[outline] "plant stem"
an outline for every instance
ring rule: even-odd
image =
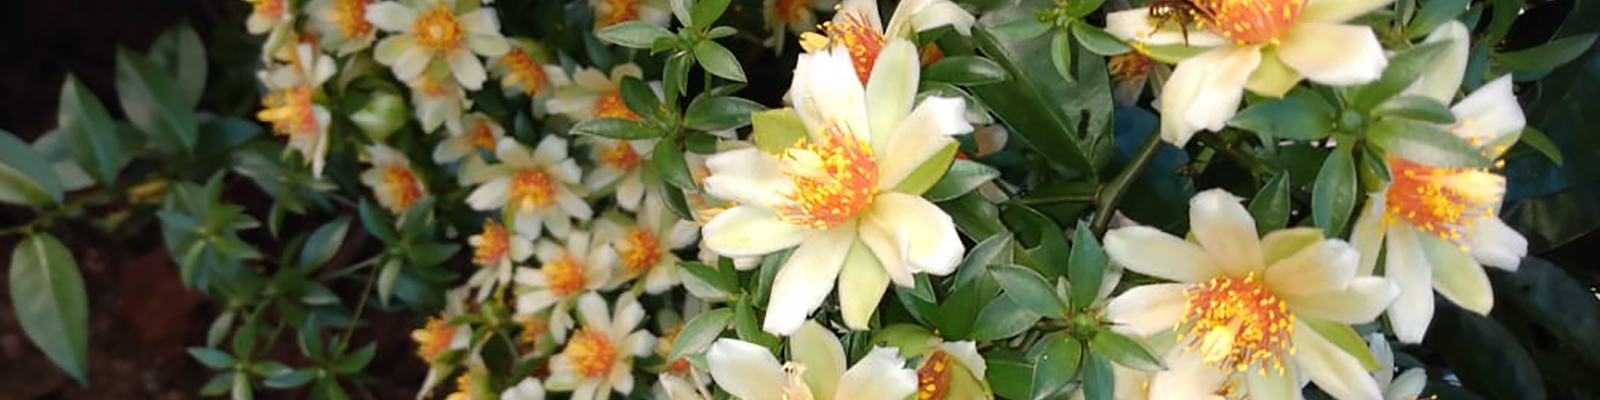
[[[1043,205],[1063,203],[1096,203],[1099,198],[1099,193],[1090,193],[1086,194],[1073,194],[1053,196],[1029,197],[1016,198],[1013,202],[1024,205]]]
[[[1149,163],[1161,147],[1161,137],[1158,132],[1152,131],[1129,163],[1103,189],[1100,193],[1094,219],[1091,226],[1093,231],[1098,234],[1103,233],[1108,225],[1126,190]]]
[[[348,345],[354,330],[360,320],[364,310],[369,300],[378,272],[379,268],[374,268],[369,271],[367,279],[356,308],[349,323],[340,338],[340,343],[337,347],[335,353],[343,355]]]
[[[1266,167],[1257,160],[1241,152],[1214,132],[1207,131],[1201,132],[1196,135],[1204,144],[1214,149],[1223,156],[1245,168],[1255,175],[1260,175],[1266,172]]]

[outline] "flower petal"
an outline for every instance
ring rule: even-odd
[[[763,325],[765,331],[781,335],[792,334],[826,298],[831,291],[851,245],[855,240],[855,226],[846,224],[826,231],[814,233],[803,240],[782,267],[775,278]]]
[[[1379,77],[1387,65],[1387,58],[1372,29],[1364,26],[1324,23],[1301,22],[1284,35],[1278,47],[1278,53],[1282,61],[1302,74],[1311,81],[1332,85],[1350,85],[1371,82]]]
[[[607,308],[606,301],[595,292],[587,292],[580,296],[578,303],[578,309],[579,315],[585,327],[592,329],[599,329],[607,332],[612,325],[610,313]]]
[[[510,179],[504,178],[498,178],[489,181],[475,189],[469,196],[466,201],[474,210],[491,210],[499,208],[505,205],[507,191],[510,183]]]
[[[1473,229],[1471,255],[1484,265],[1510,271],[1516,271],[1523,257],[1527,255],[1528,240],[1497,217],[1484,217],[1477,222]]]
[[[1431,277],[1432,271],[1418,238],[1418,233],[1408,226],[1397,225],[1391,227],[1388,232],[1385,275],[1399,287],[1400,293],[1397,299],[1388,309],[1388,318],[1398,339],[1404,343],[1417,343],[1421,342],[1431,321],[1434,309]]]
[[[1292,339],[1297,351],[1292,354],[1298,372],[1308,377],[1322,390],[1338,400],[1381,400],[1382,396],[1375,380],[1354,356],[1349,354],[1324,338],[1309,326],[1297,321]]]
[[[916,372],[904,367],[904,360],[898,356],[898,352],[895,348],[875,347],[863,358],[841,376],[834,399],[869,400],[902,400],[915,393],[917,386]]]
[[[1204,399],[1221,400],[1221,396],[1214,396],[1199,395],[1215,393],[1226,380],[1233,369],[1208,366],[1200,356],[1192,352],[1184,351],[1181,346],[1170,351],[1164,360],[1168,370],[1157,372],[1151,379],[1149,385],[1149,400],[1191,400]]]
[[[882,144],[875,144],[874,153],[878,155],[879,180],[878,185],[880,189],[892,189],[948,145],[955,142],[948,135],[972,132],[972,125],[965,120],[965,102],[959,98],[948,98],[932,96],[925,99],[908,115],[897,121],[893,129],[882,136]]]
[[[1485,84],[1451,108],[1452,113],[1457,117],[1457,123],[1452,128],[1452,132],[1476,145],[1481,145],[1496,142],[1502,136],[1520,133],[1526,125],[1526,120],[1519,103],[1513,91],[1512,76],[1508,74]],[[1505,149],[1484,148],[1490,157],[1497,157]]]
[[[420,46],[411,46],[401,53],[392,66],[396,77],[403,81],[411,81],[419,78],[424,70],[434,58],[435,53]]]
[[[1358,324],[1370,322],[1383,312],[1398,295],[1398,287],[1388,280],[1378,277],[1365,276],[1351,280],[1345,288],[1335,291],[1300,294],[1286,294],[1280,295],[1288,304],[1290,309],[1297,315],[1304,315],[1349,324]]]
[[[1190,211],[1191,231],[1196,239],[1221,269],[1234,276],[1242,276],[1250,272],[1261,271],[1263,266],[1260,241],[1253,218],[1236,197],[1222,189],[1211,189],[1196,195],[1190,201]]]
[[[826,127],[837,125],[841,131],[854,133],[862,139],[870,142],[871,134],[864,89],[857,76],[848,50],[843,46],[836,46],[829,49],[800,55],[789,95],[796,111],[815,139]]]
[[[1306,22],[1344,22],[1390,4],[1395,0],[1310,0],[1302,10],[1299,21]]]
[[[1439,26],[1424,40],[1424,44],[1446,41],[1450,41],[1445,51],[1434,59],[1431,67],[1423,71],[1416,81],[1406,88],[1402,93],[1419,95],[1434,99],[1441,104],[1449,104],[1453,101],[1462,81],[1469,56],[1469,30],[1459,21],[1451,20]]]
[[[706,159],[705,165],[711,174],[705,179],[704,186],[707,192],[713,196],[746,204],[762,206],[773,206],[790,202],[783,194],[792,185],[789,179],[782,173],[779,160],[755,147],[749,147],[720,152]]]
[[[1276,293],[1285,294],[1308,294],[1344,290],[1354,276],[1360,256],[1356,250],[1342,240],[1332,239],[1321,241],[1308,246],[1295,254],[1274,264],[1265,271],[1266,284]]]
[[[806,321],[790,339],[790,356],[792,360],[806,366],[803,378],[817,400],[832,400],[838,386],[840,377],[845,373],[847,360],[840,342],[832,333],[814,321]]]
[[[718,386],[740,399],[751,400],[782,400],[784,396],[781,387],[786,378],[777,359],[764,347],[751,343],[729,338],[717,339],[706,353],[707,362],[711,374]]]
[[[452,73],[456,80],[465,88],[469,90],[479,90],[486,79],[487,75],[482,63],[472,52],[456,52],[447,58]]]
[[[415,11],[397,2],[391,1],[385,1],[368,5],[364,14],[366,20],[378,28],[386,31],[397,32],[407,31],[411,28],[416,15]]]
[[[1301,399],[1301,381],[1293,374],[1272,372],[1262,373],[1258,372],[1254,373],[1246,372],[1244,376],[1244,382],[1251,399],[1271,399],[1294,400]]]
[[[879,230],[890,233],[906,262],[908,269],[914,272],[925,272],[936,275],[947,275],[958,265],[964,252],[964,248],[951,217],[929,201],[920,197],[896,192],[887,192],[878,195],[865,220],[866,224],[874,225]]]
[[[1235,113],[1242,98],[1246,81],[1260,63],[1259,47],[1245,47],[1218,47],[1180,62],[1163,87],[1160,97],[1162,119],[1161,132],[1163,140],[1181,147],[1199,130],[1221,130]]]
[[[1174,23],[1162,24],[1159,30],[1156,21],[1150,19],[1148,6],[1134,9],[1114,12],[1107,14],[1105,31],[1119,38],[1151,45],[1185,44],[1184,32]],[[1227,39],[1203,29],[1190,29],[1187,33],[1187,45],[1198,47],[1207,47],[1223,45],[1228,43]]]
[[[1183,316],[1187,302],[1183,293],[1189,284],[1150,284],[1135,287],[1112,299],[1106,306],[1106,314],[1108,319],[1116,324],[1115,329],[1120,332],[1138,336],[1146,336],[1172,329]]]
[[[1156,229],[1143,226],[1134,226],[1114,230],[1107,233],[1104,239],[1105,249],[1114,261],[1128,269],[1144,274],[1179,282],[1201,282],[1214,278],[1222,273],[1210,256],[1199,246]]]
[[[913,43],[903,38],[889,39],[887,44],[880,50],[865,86],[865,97],[871,101],[867,105],[867,115],[870,128],[870,143],[876,154],[882,155],[880,159],[888,159],[889,155],[885,153],[892,134],[899,132],[896,128],[912,109],[920,74],[919,55]]]
[[[1382,191],[1369,195],[1368,206],[1357,219],[1351,234],[1351,243],[1360,255],[1360,259],[1356,273],[1358,275],[1370,275],[1374,271],[1379,254],[1384,242],[1386,229],[1383,221],[1384,205],[1383,207],[1384,196]]]
[[[849,252],[846,256],[837,283],[840,306],[846,326],[853,330],[867,330],[871,318],[888,287],[889,280],[884,267],[870,249],[858,240],[849,248]]]
[[[811,232],[806,228],[785,222],[771,209],[753,206],[738,206],[724,211],[718,214],[702,228],[705,245],[722,256],[737,257],[758,256],[798,245]]]
[[[1482,267],[1468,254],[1455,245],[1430,235],[1420,235],[1419,239],[1423,244],[1428,261],[1433,267],[1432,282],[1433,288],[1446,298],[1465,309],[1486,316],[1494,304],[1494,298],[1491,285]]]
[[[905,287],[911,287],[915,285],[913,273],[906,264],[904,251],[895,239],[893,231],[887,231],[874,224],[866,223],[860,225],[858,232],[859,240],[869,248],[888,276],[895,284]]]

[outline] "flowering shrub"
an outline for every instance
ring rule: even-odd
[[[415,359],[429,371],[415,386],[417,398],[754,400],[1237,399],[1593,398],[1600,363],[1595,272],[1546,262],[1599,224],[1592,179],[1595,82],[1594,5],[1568,3],[1568,20],[1530,46],[1505,40],[1527,8],[1519,1],[1409,0],[1015,0],[495,0],[250,0],[250,15],[236,29],[257,35],[259,107],[239,115],[193,109],[207,90],[207,46],[186,26],[175,27],[148,52],[119,51],[116,76],[122,122],[72,77],[62,87],[60,128],[31,144],[0,134],[0,201],[31,208],[34,217],[2,232],[19,237],[10,268],[11,302],[31,340],[63,369],[85,383],[87,305],[71,248],[89,246],[74,219],[119,236],[157,230],[187,290],[202,291],[225,309],[188,353],[215,372],[199,393],[247,398],[270,389],[316,399],[349,398],[379,349],[362,317],[375,310],[413,314]]]

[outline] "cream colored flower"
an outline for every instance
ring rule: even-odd
[[[543,384],[537,377],[527,377],[514,386],[508,388],[500,394],[499,400],[544,400],[546,396]]]
[[[420,0],[414,4],[391,1],[383,1],[367,7],[366,17],[369,22],[392,35],[380,40],[373,55],[377,61],[392,67],[397,78],[403,81],[415,80],[435,60],[446,63],[451,74],[460,85],[470,90],[478,90],[486,79],[484,64],[477,56],[494,57],[505,54],[509,48],[507,41],[501,36],[498,20],[493,8],[485,7],[458,15],[456,0]]]
[[[374,144],[367,147],[367,155],[372,167],[360,174],[362,183],[372,188],[379,204],[394,214],[403,214],[426,195],[427,189],[414,173],[406,156],[394,149],[382,144]]]
[[[566,139],[547,135],[531,153],[512,138],[503,138],[497,148],[497,157],[501,163],[484,169],[475,178],[482,183],[466,200],[476,210],[504,209],[519,233],[531,237],[538,237],[546,227],[554,236],[563,237],[572,229],[572,219],[587,220],[594,214],[587,202],[573,192],[572,188],[580,179],[581,171],[574,160],[568,158]]]
[[[1161,133],[1163,140],[1182,147],[1197,130],[1221,130],[1235,113],[1245,90],[1271,97],[1282,96],[1302,78],[1328,85],[1350,85],[1366,83],[1378,78],[1387,65],[1387,58],[1376,36],[1369,27],[1342,23],[1388,4],[1394,0],[1192,0],[1192,4],[1205,14],[1203,26],[1187,28],[1186,34],[1174,23],[1151,19],[1148,7],[1111,13],[1107,17],[1107,32],[1123,39],[1154,46],[1189,44],[1210,49],[1180,62],[1158,97],[1162,118]]]
[[[445,309],[437,316],[430,317],[422,328],[412,331],[411,337],[417,345],[417,356],[428,365],[428,372],[417,395],[418,400],[432,394],[433,389],[455,366],[446,363],[449,354],[470,350],[473,335],[471,325],[453,324],[451,320],[465,312],[465,299],[467,294],[465,289],[459,288],[450,290],[445,295]]]
[[[698,237],[698,225],[679,219],[673,214],[665,210],[661,199],[653,194],[646,196],[636,220],[619,215],[598,219],[594,228],[599,239],[611,243],[619,258],[620,271],[612,278],[615,283],[639,278],[648,294],[659,294],[679,284],[678,258],[673,252],[694,243]]]
[[[585,68],[577,72],[572,76],[574,84],[557,88],[556,94],[546,105],[549,112],[563,115],[574,121],[582,121],[597,118],[613,118],[633,120],[641,120],[638,115],[629,110],[622,97],[619,84],[626,77],[643,78],[643,72],[637,65],[630,63],[616,66],[611,70],[609,78],[594,68]]]
[[[790,341],[791,361],[782,365],[764,346],[729,338],[718,339],[706,354],[707,363],[717,385],[739,399],[746,400],[903,400],[916,393],[917,377],[913,370],[905,368],[905,360],[901,359],[894,348],[875,348],[848,370],[843,349],[837,338],[815,322],[807,322]]]
[[[1325,392],[1340,400],[1381,400],[1377,384],[1357,359],[1333,344],[1309,324],[1320,321],[1330,324],[1357,324],[1372,321],[1397,295],[1397,287],[1384,278],[1356,275],[1360,255],[1349,245],[1337,239],[1323,239],[1317,229],[1299,228],[1276,231],[1261,239],[1247,210],[1228,192],[1215,188],[1197,195],[1190,201],[1190,224],[1197,244],[1146,226],[1115,229],[1105,236],[1105,249],[1112,259],[1128,269],[1177,283],[1143,285],[1129,290],[1109,302],[1105,311],[1120,331],[1143,337],[1177,328],[1182,344],[1180,354],[1169,357],[1168,370],[1156,373],[1150,380],[1150,399],[1193,399],[1196,393],[1210,393],[1230,378],[1242,381],[1241,391],[1255,398],[1272,398],[1299,392],[1300,377],[1307,378]]]
[[[664,27],[668,26],[671,21],[671,12],[668,0],[588,0],[594,15],[594,22],[593,27],[596,31],[619,23],[631,21],[640,21]]]
[[[252,6],[252,10],[246,21],[247,31],[252,34],[261,34],[271,32],[273,36],[280,35],[279,31],[292,29],[295,12],[291,0],[244,0]]]
[[[617,261],[617,253],[608,243],[592,241],[589,232],[574,231],[567,235],[563,245],[547,238],[542,239],[535,245],[534,255],[540,264],[539,268],[518,268],[514,278],[519,287],[517,291],[516,310],[517,315],[533,315],[552,308],[546,328],[558,342],[565,342],[573,321],[569,314],[570,301],[586,292],[601,289],[609,283]]]
[[[371,46],[376,36],[376,29],[366,18],[366,9],[375,0],[313,0],[305,5],[305,12],[311,16],[310,27],[318,33],[322,47],[339,55],[347,55],[366,49]]]
[[[880,53],[891,39],[914,39],[914,33],[949,25],[962,35],[969,35],[975,18],[950,0],[910,0],[898,2],[887,27],[882,24],[876,0],[844,0],[832,21],[825,23],[822,27],[826,36],[808,33],[801,35],[801,44],[809,53],[831,46],[842,46],[846,48],[860,82],[864,85],[869,81]]]
[[[658,139],[620,140],[598,137],[590,137],[586,139],[590,144],[591,158],[596,165],[584,179],[584,185],[594,192],[612,186],[619,206],[626,210],[632,211],[637,210],[646,192],[646,186],[643,175],[645,162],[658,141]]]
[[[462,120],[462,132],[451,131],[450,136],[441,141],[431,155],[436,163],[444,164],[462,161],[457,173],[458,181],[464,184],[468,183],[488,165],[479,152],[493,153],[501,139],[505,137],[505,129],[486,114],[475,112],[465,116]]]
[[[556,88],[565,86],[571,83],[565,71],[559,65],[549,64],[539,56],[542,52],[538,50],[537,45],[528,39],[511,39],[512,45],[507,53],[491,60],[491,71],[495,76],[499,76],[502,87],[511,92],[520,93],[533,99],[537,102],[549,98]]]
[[[1413,368],[1402,371],[1396,376],[1396,366],[1394,360],[1394,355],[1385,337],[1379,332],[1368,336],[1369,347],[1380,368],[1372,373],[1384,394],[1384,400],[1419,400],[1420,396],[1426,385],[1426,372],[1424,368]]]
[[[481,268],[468,279],[467,287],[479,288],[477,300],[482,302],[498,287],[511,283],[515,265],[528,259],[534,252],[534,238],[511,232],[494,219],[486,219],[481,232],[468,238],[468,242],[473,249],[473,263]]]
[[[466,91],[449,74],[449,67],[443,63],[435,62],[414,79],[406,82],[411,89],[411,98],[415,114],[424,132],[432,132],[443,126],[450,132],[460,132],[462,128],[462,113],[472,106],[471,101],[466,98]]]
[[[1351,240],[1363,254],[1360,273],[1375,271],[1379,249],[1387,247],[1383,274],[1398,283],[1402,294],[1387,312],[1395,334],[1404,343],[1420,343],[1432,319],[1435,290],[1450,301],[1476,313],[1487,314],[1493,306],[1493,292],[1482,265],[1514,271],[1527,251],[1527,240],[1497,217],[1505,191],[1505,177],[1486,169],[1434,166],[1402,158],[1391,153],[1388,162],[1391,181],[1369,197],[1367,208],[1356,222]],[[1516,141],[1526,122],[1512,89],[1511,76],[1504,76],[1485,85],[1450,108],[1457,121],[1449,130],[1479,149],[1487,158],[1497,158]]]
[[[809,136],[778,156],[752,147],[721,152],[706,161],[712,175],[704,182],[707,193],[740,204],[717,214],[702,229],[708,247],[727,257],[758,256],[798,245],[776,277],[763,329],[780,334],[790,334],[824,301],[837,281],[845,323],[855,329],[863,329],[890,281],[906,287],[914,285],[913,274],[921,272],[943,275],[953,271],[965,249],[948,214],[916,194],[897,191],[898,184],[954,141],[948,135],[970,132],[972,126],[964,120],[965,104],[959,99],[931,97],[912,108],[918,75],[917,52],[909,40],[892,39],[876,62],[874,78],[863,88],[855,74],[849,50],[843,46],[800,56],[789,95]]]
[[[567,343],[563,351],[550,360],[551,375],[547,382],[547,389],[554,391],[572,391],[571,400],[605,400],[614,392],[624,395],[632,392],[634,383],[632,371],[633,358],[648,356],[656,340],[648,331],[637,330],[646,313],[631,293],[622,295],[615,303],[615,315],[607,309],[606,302],[597,294],[590,292],[579,298],[579,312],[584,324]]]
[[[276,134],[288,137],[289,146],[299,151],[312,167],[313,175],[320,178],[328,150],[329,128],[332,121],[330,112],[321,103],[327,100],[319,95],[323,84],[336,73],[336,67],[332,58],[319,52],[311,44],[298,44],[292,51],[286,52],[286,62],[280,65],[273,66],[259,74],[259,78],[271,92],[262,99],[263,109],[257,113],[257,119],[271,124]]]

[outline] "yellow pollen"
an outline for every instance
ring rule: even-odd
[[[568,255],[556,261],[544,264],[541,269],[546,276],[548,286],[553,293],[562,298],[576,294],[586,287],[585,267],[582,262]]]
[[[463,373],[456,378],[456,390],[446,397],[445,400],[471,400],[471,384],[470,373]]]
[[[787,196],[794,204],[778,206],[781,217],[792,224],[805,226],[815,229],[826,229],[848,221],[870,207],[877,193],[879,173],[872,150],[861,138],[837,124],[831,124],[821,134],[821,140],[807,140],[788,150],[782,158],[783,170],[789,177],[793,186]]]
[[[1296,23],[1299,15],[1305,4],[1305,0],[1188,0],[1207,18],[1197,18],[1204,24],[1209,24],[1213,31],[1235,41],[1239,45],[1253,44],[1274,43]]]
[[[423,195],[422,187],[413,173],[407,166],[396,163],[392,163],[384,167],[382,178],[391,211],[402,212],[408,210],[420,200]]]
[[[252,5],[252,11],[254,14],[267,16],[275,20],[280,19],[285,10],[285,4],[287,0],[244,0]]]
[[[447,6],[441,4],[433,8],[418,14],[413,22],[412,33],[417,43],[426,48],[436,51],[447,51],[459,49],[467,36],[461,23]]]
[[[656,235],[649,230],[641,227],[635,227],[628,230],[624,235],[623,241],[620,247],[623,265],[628,275],[637,275],[645,273],[660,260],[662,252]]]
[[[431,365],[443,353],[447,351],[459,327],[454,325],[449,325],[440,317],[430,317],[423,328],[412,332],[412,338],[418,345],[417,356]]]
[[[1385,196],[1386,214],[1387,218],[1403,220],[1420,230],[1464,247],[1468,246],[1467,240],[1480,217],[1495,215],[1494,207],[1502,199],[1505,189],[1505,177],[1481,169],[1435,167],[1391,156],[1388,160],[1392,182]]]
[[[1179,342],[1186,342],[1185,349],[1201,356],[1207,364],[1243,372],[1257,366],[1264,375],[1269,370],[1280,374],[1285,372],[1284,359],[1295,352],[1290,340],[1293,330],[1294,318],[1284,301],[1268,290],[1253,272],[1243,277],[1220,277],[1193,285],[1183,291],[1186,303],[1183,319],[1179,323]]]
[[[810,0],[775,0],[773,3],[773,10],[777,18],[779,23],[786,25],[801,23],[806,20],[806,15],[809,11],[809,6]]]
[[[541,168],[523,168],[515,173],[509,185],[507,203],[507,207],[513,207],[524,213],[530,213],[548,206],[554,201],[555,193],[555,183],[550,176]]]
[[[571,361],[579,375],[585,378],[601,378],[607,375],[619,355],[616,348],[606,333],[590,328],[584,328],[576,333],[569,341],[563,353]]]
[[[548,321],[542,317],[535,316],[528,319],[522,323],[522,330],[518,337],[523,345],[533,345],[548,329]]]
[[[492,219],[486,219],[481,233],[475,237],[473,262],[477,265],[486,267],[495,265],[509,253],[510,243],[510,234],[501,224]]]
[[[1124,53],[1112,56],[1108,63],[1108,68],[1113,78],[1119,83],[1128,84],[1145,77],[1151,72],[1153,65],[1152,61],[1141,53],[1137,51],[1129,51]]]
[[[594,118],[613,118],[637,121],[642,120],[639,116],[629,109],[621,96],[620,89],[605,93],[599,96],[595,101],[593,108],[593,114]]]
[[[601,28],[613,25],[619,23],[634,20],[638,18],[640,4],[638,0],[601,0],[605,7],[604,11],[597,10],[596,20],[596,28]]]
[[[505,56],[498,61],[510,72],[503,80],[503,86],[519,85],[524,94],[531,97],[542,93],[549,84],[549,80],[542,66],[527,52],[519,47],[513,46]]]
[[[335,5],[337,11],[333,19],[340,28],[344,37],[351,38],[365,35],[373,31],[373,25],[365,18],[365,9],[372,0],[336,0]]]
[[[482,122],[473,126],[469,133],[469,141],[474,147],[485,150],[494,151],[497,144],[493,129],[488,122]]]
[[[933,353],[917,371],[918,383],[917,400],[943,400],[948,392],[951,375],[949,365],[952,359],[948,353],[941,350]]]
[[[839,21],[831,21],[823,23],[821,28],[826,33],[833,43],[844,45],[848,51],[860,81],[864,86],[868,80],[876,59],[886,42],[882,32],[873,26],[864,14],[845,12]],[[806,41],[816,41],[802,34],[802,46],[811,50]]]
[[[630,171],[642,163],[642,157],[636,152],[628,141],[623,140],[619,140],[615,146],[607,146],[603,148],[599,157],[602,164],[611,168],[621,171]]]
[[[288,136],[312,136],[318,134],[320,125],[315,118],[312,87],[307,86],[295,86],[279,91],[272,92],[262,100],[264,109],[257,113],[257,118],[262,121],[270,123],[277,134]]]

